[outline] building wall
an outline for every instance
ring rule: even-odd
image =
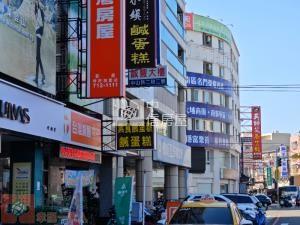
[[[206,90],[199,88],[191,88],[187,90],[187,101],[203,103],[207,105],[214,105],[229,109],[232,113],[232,123],[228,123],[216,120],[203,118],[199,118],[200,126],[197,130],[195,118],[188,118],[188,130],[192,130],[207,131],[215,133],[220,133],[230,135],[230,147],[225,149],[221,149],[199,145],[199,147],[206,147],[206,151],[209,155],[206,159],[206,170],[204,174],[198,174],[194,173],[189,176],[190,193],[198,193],[209,192],[210,189],[212,193],[229,192],[238,192],[239,166],[239,155],[240,151],[239,138],[240,129],[239,116],[239,110],[240,106],[238,89],[239,79],[238,67],[239,53],[233,39],[230,44],[220,38],[212,35],[212,42],[211,46],[205,46],[203,39],[204,33],[197,31],[188,31],[186,36],[187,46],[187,59],[186,63],[188,72],[201,74],[205,74],[203,63],[208,62],[212,64],[212,75],[231,82],[233,89],[232,97],[227,96],[216,90]],[[222,41],[224,48],[219,50],[219,41]],[[195,97],[194,90],[198,90],[198,98]],[[211,95],[211,100],[207,102],[207,95]],[[220,67],[224,69],[223,73],[220,72]],[[233,174],[234,178],[228,176],[228,174]]]

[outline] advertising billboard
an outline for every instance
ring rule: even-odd
[[[156,1],[152,0],[132,0],[130,1],[126,1],[126,69],[147,68],[152,68],[156,66],[156,17]]]
[[[98,98],[121,97],[125,96],[125,25],[123,17],[125,12],[124,7],[125,1],[115,0],[100,1],[88,1],[88,12],[87,55],[87,98]]]
[[[184,18],[184,25],[186,30],[193,30],[194,28],[194,24],[193,13],[185,13]]]
[[[39,1],[33,0],[14,1],[0,0],[0,47],[1,51],[0,58],[0,72],[50,93],[56,94],[56,9],[57,0],[43,0]]]
[[[253,106],[251,109],[252,128],[252,140],[253,158],[255,160],[261,160],[262,158],[262,149],[261,130],[261,108],[258,106]]]

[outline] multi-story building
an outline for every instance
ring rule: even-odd
[[[186,25],[187,33],[186,37],[187,47],[187,76],[188,80],[187,85],[188,88],[187,93],[186,112],[188,117],[187,138],[187,144],[192,147],[192,167],[189,176],[189,193],[213,193],[238,192],[239,176],[239,156],[240,152],[239,137],[240,130],[239,115],[240,100],[239,99],[239,52],[231,32],[224,24],[210,18],[194,14],[187,13],[186,16]]]
[[[167,65],[168,71],[167,86],[163,87],[135,88],[128,89],[128,93],[134,98],[137,98],[148,104],[158,116],[157,136],[156,143],[157,148],[152,151],[144,151],[140,153],[140,158],[136,158],[135,162],[125,159],[124,165],[125,169],[129,174],[136,173],[136,200],[142,201],[143,195],[143,170],[145,171],[146,185],[146,202],[149,204],[157,197],[159,192],[164,193],[166,200],[173,200],[185,198],[187,191],[186,176],[187,178],[187,170],[190,166],[190,147],[186,145],[186,126],[177,126],[174,121],[174,117],[185,114],[186,84],[186,69],[185,62],[186,46],[185,37],[186,33],[183,24],[183,17],[185,9],[185,2],[182,0],[160,0],[159,24],[160,38],[159,36],[160,54],[160,65]],[[172,121],[170,125],[170,116],[173,117]]]

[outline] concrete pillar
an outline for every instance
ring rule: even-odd
[[[217,150],[212,151],[210,152],[213,153],[213,188],[212,193],[215,194],[220,194],[220,187],[221,181],[220,174],[221,156],[219,151]]]
[[[123,177],[124,175],[124,158],[122,157],[117,157],[117,177]]]
[[[165,166],[165,192],[166,200],[178,200],[179,198],[179,190],[178,183],[179,185],[178,170],[178,166]]]
[[[136,199],[139,203],[143,201],[143,196],[144,178],[145,176],[146,181],[146,185],[145,196],[146,206],[152,206],[153,197],[152,176],[153,165],[152,156],[152,151],[143,151],[141,155],[142,155],[143,159],[139,160],[137,160],[136,165]]]
[[[179,114],[185,115],[186,111],[186,105],[187,91],[184,89],[180,89],[179,94],[178,111]],[[186,129],[187,127],[182,124],[181,125],[183,126],[179,126],[179,140],[177,140],[183,143],[186,143],[187,140],[186,135]],[[186,122],[187,124],[187,121]]]
[[[179,188],[179,200],[184,200],[186,198],[187,194],[187,185],[188,173],[187,169],[181,168],[179,168],[179,174],[178,178]]]

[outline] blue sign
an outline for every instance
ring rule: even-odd
[[[187,82],[187,86],[190,87],[200,88],[208,90],[210,90],[225,94],[225,95],[232,96],[233,90],[233,88],[231,82],[229,81],[215,76],[197,73],[189,72],[187,72],[188,81]]]
[[[195,102],[187,102],[186,105],[186,111],[187,117],[198,118],[210,119],[228,123],[232,123],[232,111],[226,108],[218,106],[207,104]]]
[[[230,147],[230,136],[225,134],[213,133],[213,132],[193,131],[187,130],[187,145],[191,146],[192,147],[208,147],[225,149],[229,149]]]
[[[147,86],[151,87],[158,86],[156,87],[161,86],[166,86],[167,84],[167,78],[157,78],[155,79],[147,79],[133,80],[129,80],[128,84],[130,84],[127,86],[132,87],[141,87],[141,86],[143,87]]]

